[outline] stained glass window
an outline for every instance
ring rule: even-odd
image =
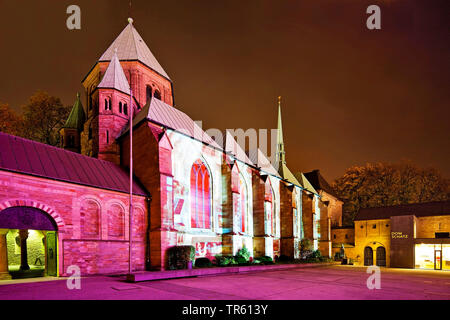
[[[211,227],[211,200],[210,175],[205,165],[202,161],[198,160],[193,164],[191,171],[191,186],[190,190],[191,194],[191,228],[210,229]]]

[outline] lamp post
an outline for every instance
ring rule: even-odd
[[[132,272],[132,228],[133,222],[132,224],[133,202],[132,196],[133,186],[133,128],[132,123],[133,115],[132,92],[131,85],[130,88],[130,116],[129,121],[130,143],[130,153],[129,158],[130,166],[129,177],[130,181],[129,194],[129,274],[133,273]]]

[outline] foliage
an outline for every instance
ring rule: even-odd
[[[279,260],[281,262],[289,262],[293,261],[293,258],[290,257],[286,255],[280,255]]]
[[[212,265],[212,264],[211,260],[205,257],[200,257],[202,258],[197,258],[195,261],[195,267],[202,268],[207,267],[211,267]]]
[[[230,265],[235,265],[236,263],[236,262],[233,256],[224,256],[216,255],[215,258],[215,264],[218,266],[222,267]]]
[[[313,247],[312,244],[311,240],[306,238],[302,238],[300,244],[300,250],[301,252],[306,251],[312,250]]]
[[[59,131],[67,119],[72,107],[70,106],[63,106],[59,98],[50,95],[46,92],[42,91],[36,91],[29,99],[26,105],[23,106],[21,114],[18,114],[6,104],[0,104],[0,131],[19,136],[29,139],[55,146],[59,144]]]
[[[238,255],[234,257],[235,262],[239,265],[247,265],[249,264],[249,260],[247,259],[243,256],[240,256]]]
[[[237,256],[240,260],[241,259],[245,260],[245,262],[248,262],[250,258],[250,254],[249,250],[245,247],[244,247],[238,251]]]
[[[274,263],[273,259],[269,256],[261,256],[263,257],[258,257],[254,259],[254,264],[256,260],[257,261],[260,263],[265,264],[272,264]]]
[[[315,251],[310,250],[306,250],[302,252],[302,254],[300,260],[306,262],[323,262],[331,260],[327,257],[324,257],[322,256],[320,251],[318,250],[313,250]]]
[[[169,269],[173,270],[176,269],[186,269],[189,261],[193,261],[195,258],[195,248],[189,244],[184,246],[176,246],[168,248],[168,261]]]
[[[22,128],[21,125],[23,121],[23,120],[20,115],[16,113],[13,109],[10,108],[8,104],[1,104],[0,102],[0,131],[6,133],[14,135],[18,135],[22,132]]]
[[[355,166],[347,169],[344,175],[336,179],[333,183],[333,187],[337,194],[344,202],[343,210],[344,212],[344,224],[352,223],[356,214],[360,208],[385,206],[425,202],[446,200],[450,199],[450,180],[444,178],[435,168],[420,168],[409,162],[402,162],[398,163],[369,163],[364,166]]]

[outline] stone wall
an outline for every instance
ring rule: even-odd
[[[440,232],[450,232],[450,216],[443,216],[421,217],[417,218],[416,233],[416,238],[435,238],[435,233]]]
[[[4,171],[0,171],[0,211],[10,206],[34,206],[50,213],[58,223],[58,274],[64,276],[69,263],[79,265],[83,274],[127,272],[128,255],[115,253],[124,251],[128,244],[128,194],[63,182]],[[145,233],[147,221],[147,201],[145,197],[139,196],[134,196],[135,213],[133,221],[133,232],[136,249],[135,266],[137,270],[143,270],[145,262]],[[123,214],[117,224],[109,217],[113,206],[117,206],[123,209]],[[29,263],[34,264],[35,257],[32,250],[28,257]],[[95,259],[91,258],[96,249],[97,251]],[[121,226],[119,234],[117,226]],[[112,233],[111,227],[115,228]],[[82,227],[83,223],[87,228]]]

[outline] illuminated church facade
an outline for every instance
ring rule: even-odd
[[[343,206],[338,199],[325,199],[302,173],[293,174],[286,165],[282,130],[280,104],[278,111],[277,161],[275,167],[259,149],[245,152],[228,130],[220,141],[210,136],[187,115],[175,107],[172,81],[153,55],[129,18],[129,23],[99,59],[82,81],[86,96],[84,107],[79,94],[61,134],[61,149],[0,133],[0,185],[0,277],[8,278],[8,268],[13,260],[21,268],[33,263],[28,255],[33,244],[26,244],[31,235],[39,240],[45,273],[49,275],[66,275],[68,266],[77,265],[83,274],[123,273],[128,271],[129,225],[129,169],[130,139],[129,116],[133,113],[133,165],[132,264],[134,270],[167,270],[167,248],[179,245],[194,245],[197,256],[213,259],[215,255],[234,255],[245,246],[254,258],[260,256],[299,258],[300,240],[307,237],[324,256],[331,256],[331,225],[340,225],[342,210],[329,209]]]

